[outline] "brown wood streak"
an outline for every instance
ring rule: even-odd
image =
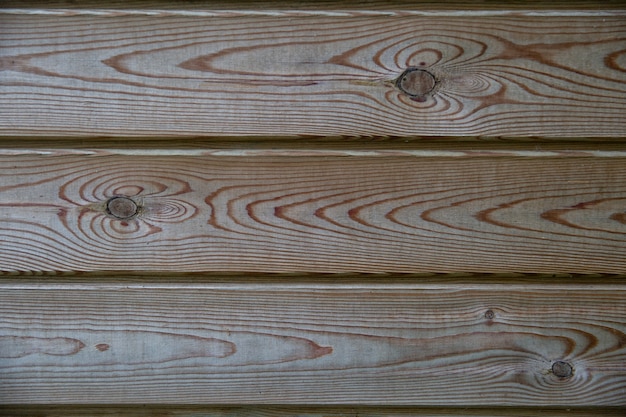
[[[71,355],[76,353],[86,346],[81,341],[74,339],[61,337],[51,338],[30,337],[0,336],[0,359],[15,358],[20,358],[28,355],[40,353],[47,355],[59,356],[60,355]]]
[[[551,290],[531,285],[521,288],[485,286],[469,289],[457,284],[431,289],[408,285],[401,289],[331,286],[301,287],[248,284],[239,286],[155,288],[104,287],[94,284],[77,287],[69,284],[52,288],[33,288],[27,291],[4,288],[0,290],[0,382],[0,398],[3,403],[98,403],[114,398],[121,403],[155,403],[326,404],[331,403],[484,406],[626,406],[622,393],[626,385],[626,294],[622,286],[571,289],[567,284]],[[554,361],[567,361],[574,369],[572,377],[559,378],[550,371]]]
[[[62,155],[56,156],[16,155],[0,157],[0,233],[6,245],[0,247],[0,271],[80,271],[123,270],[303,273],[430,273],[585,273],[624,274],[626,251],[625,194],[626,170],[623,157],[469,157],[465,158],[425,157],[244,157],[130,156],[105,154],[101,156]],[[107,214],[107,200],[118,195],[132,198],[139,208],[136,217],[118,220]]]
[[[228,18],[169,16],[164,17],[120,15],[116,17],[80,16],[70,17],[0,14],[0,84],[3,90],[0,99],[4,110],[0,115],[1,135],[139,135],[183,136],[206,135],[357,136],[461,136],[490,135],[574,137],[622,136],[626,128],[625,21],[623,16],[491,16],[311,16],[305,17],[239,16]],[[423,102],[414,102],[392,84],[406,68],[416,66],[432,72],[439,81],[436,93]]]

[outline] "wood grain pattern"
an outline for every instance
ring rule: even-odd
[[[68,285],[17,290],[3,287],[0,291],[0,397],[3,403],[100,403],[114,400],[119,403],[276,404],[395,404],[457,406],[626,406],[626,292],[622,286],[591,286],[584,288],[528,286],[522,289],[489,285],[468,289],[460,285],[428,289],[415,284],[396,288],[353,285],[349,287],[293,287],[286,283],[278,285],[194,286],[165,289]],[[556,361],[568,362],[574,370],[570,377],[559,377],[551,370]]]
[[[130,0],[126,1],[4,0],[0,6],[0,416],[160,416],[453,417],[618,416],[626,408],[626,1],[425,2],[330,0],[206,1]]]
[[[119,270],[247,272],[386,273],[468,272],[489,273],[626,273],[626,166],[624,157],[479,157],[431,157],[265,156],[187,156],[165,155],[137,156],[105,153],[101,156],[69,155],[17,155],[0,157],[0,267],[4,271],[84,271]],[[115,196],[127,196],[139,207],[137,216],[118,220],[107,213],[107,201]]]
[[[463,16],[383,13],[373,16],[354,11],[324,13],[321,8],[312,15],[300,12],[257,15],[253,13],[221,12],[212,17],[120,12],[66,17],[0,12],[0,135],[163,136],[239,136],[243,135],[316,136],[512,136],[589,137],[622,136],[626,128],[626,18],[619,10],[602,14],[546,15]],[[422,102],[413,101],[395,87],[394,80],[409,66],[428,70],[438,79],[434,94]]]

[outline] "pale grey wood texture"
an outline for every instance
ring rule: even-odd
[[[359,156],[292,155],[288,152],[258,156],[241,151],[227,151],[225,155],[180,156],[174,151],[150,153],[123,150],[91,154],[52,151],[50,155],[6,155],[0,158],[0,264],[3,271],[87,271],[114,270],[350,273],[354,272],[609,273],[626,273],[626,242],[626,160],[621,152],[600,156],[561,157],[559,152],[502,153],[419,153],[388,157],[376,152]],[[117,219],[106,208],[111,198],[125,196],[138,208],[136,217]]]
[[[626,15],[624,2],[496,2],[208,2],[126,1],[3,1],[0,10],[0,402],[2,416],[354,416],[618,416],[626,409],[626,198]],[[414,67],[416,84],[396,82],[405,69]],[[425,92],[410,97],[398,87]]]
[[[3,403],[116,403],[289,404],[397,404],[453,406],[626,406],[626,293],[622,286],[606,285],[442,285],[396,284],[308,285],[236,283],[235,276],[232,283],[175,285],[169,288],[157,285],[41,284],[3,284],[0,293],[0,397]],[[554,364],[560,360],[572,368],[570,374],[558,376]]]
[[[218,11],[212,16],[165,12],[131,11],[0,11],[0,135],[116,135],[239,136],[244,135],[315,136],[523,136],[586,137],[622,136],[626,128],[626,53],[626,19],[623,11],[538,14],[518,12],[501,15],[495,12],[464,15],[443,12],[433,15],[405,12],[330,11]],[[419,102],[413,101],[393,84],[407,67],[417,67],[431,72],[438,82],[433,93]]]

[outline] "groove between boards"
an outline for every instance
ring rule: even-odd
[[[294,407],[276,406],[224,406],[218,407],[150,405],[135,406],[109,405],[82,406],[78,405],[46,405],[0,406],[0,415],[19,417],[27,416],[50,417],[102,416],[111,417],[117,416],[140,417],[200,417],[265,417],[269,416],[282,417],[395,417],[450,417],[461,416],[484,417],[527,417],[542,416],[559,417],[563,416],[574,417],[624,416],[624,409],[612,407],[590,408],[510,408],[495,407],[487,409],[475,408],[430,408],[382,406],[378,407],[361,406],[357,407],[307,406]]]
[[[358,17],[362,16],[371,17],[381,16],[388,17],[418,16],[425,17],[491,17],[514,16],[537,17],[607,17],[626,16],[626,11],[618,9],[598,10],[534,10],[530,9],[522,10],[438,10],[399,9],[373,10],[349,10],[345,9],[329,10],[288,9],[226,10],[177,10],[173,9],[167,10],[150,9],[140,10],[110,8],[94,9],[51,9],[1,8],[0,14],[13,15],[37,15],[65,17],[70,16],[86,16],[109,17],[138,16],[167,17],[171,16],[220,18],[255,17]]]
[[[305,138],[296,140],[269,138],[210,138],[202,137],[187,139],[173,137],[119,138],[85,138],[79,139],[62,137],[40,138],[0,138],[0,156],[32,155],[41,156],[57,156],[68,155],[91,156],[123,155],[132,156],[224,156],[228,157],[281,156],[293,157],[297,156],[394,157],[423,157],[427,158],[448,157],[456,158],[479,157],[519,157],[530,158],[563,157],[573,158],[580,157],[626,157],[626,138],[611,138],[607,140],[597,140],[587,139],[556,141],[543,138],[384,138]]]
[[[289,274],[219,273],[207,274],[203,273],[131,272],[126,271],[112,272],[31,273],[12,273],[0,272],[0,289],[11,290],[47,289],[52,290],[153,289],[199,289],[203,290],[220,289],[243,289],[248,290],[252,288],[275,291],[305,289],[323,289],[342,290],[351,289],[394,290],[403,289],[410,290],[483,289],[494,291],[527,290],[545,291],[562,289],[573,290],[593,289],[598,290],[626,289],[626,275],[612,274],[474,274],[470,273],[456,274]]]

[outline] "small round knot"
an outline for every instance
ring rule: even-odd
[[[572,366],[568,363],[563,361],[556,361],[552,366],[552,370],[553,374],[560,378],[568,378],[572,376],[573,370]]]
[[[404,71],[396,81],[396,86],[403,92],[413,98],[423,99],[434,90],[436,83],[436,79],[434,75],[424,69],[414,68],[409,68]]]
[[[112,197],[107,203],[107,212],[112,216],[118,219],[124,220],[129,219],[136,215],[138,210],[137,204],[131,199],[126,197]]]
[[[491,320],[495,318],[495,314],[493,310],[490,309],[485,312],[484,316],[487,320]]]

